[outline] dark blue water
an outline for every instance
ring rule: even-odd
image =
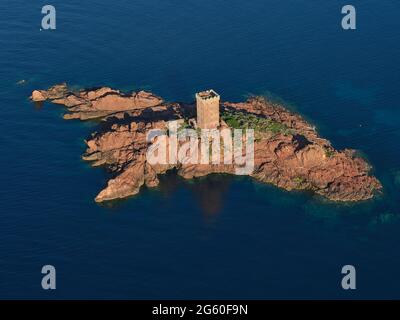
[[[57,30],[40,32],[41,7],[48,2],[15,0],[2,4],[0,10],[0,145],[1,149],[0,226],[0,298],[362,298],[400,298],[400,145],[400,3],[396,0],[352,0],[357,9],[357,31],[343,31],[340,25],[342,1],[195,0],[51,1],[57,10]],[[173,176],[164,177],[160,187],[111,205],[98,205],[92,200],[110,178],[103,168],[94,169],[79,159],[85,148],[83,140],[96,129],[96,124],[62,120],[63,107],[47,104],[38,109],[27,100],[31,92],[64,81],[75,87],[110,86],[125,90],[148,89],[172,101],[192,101],[194,92],[213,87],[226,100],[240,101],[249,93],[264,94],[281,99],[316,125],[321,133],[338,148],[348,147],[360,150],[371,162],[374,172],[384,185],[384,195],[375,200],[354,205],[329,203],[305,193],[291,193],[244,178],[216,176],[189,183]],[[355,265],[357,272],[357,290],[345,292],[341,287],[341,267],[347,264]],[[47,263],[57,268],[57,290],[48,292],[41,289],[41,269]],[[24,78],[26,84],[16,84]]]

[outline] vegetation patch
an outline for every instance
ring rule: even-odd
[[[178,133],[179,133],[184,130],[187,129],[193,129],[193,128],[189,123],[187,119],[184,119],[184,121],[178,128]]]
[[[293,181],[294,181],[294,183],[298,186],[296,187],[301,187],[306,181],[304,177],[297,176],[299,177],[295,177]]]
[[[331,149],[325,147],[324,150],[326,157],[330,158],[334,156],[335,155],[335,151]]]
[[[273,134],[282,134],[286,135],[295,134],[294,130],[283,124],[270,118],[267,118],[244,112],[227,110],[227,111],[222,112],[221,117],[226,123],[230,127],[234,129],[252,129],[256,132],[269,132]]]

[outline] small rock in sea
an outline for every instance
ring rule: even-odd
[[[46,95],[42,92],[38,90],[34,90],[32,93],[31,98],[31,100],[36,102],[45,101],[47,99]]]

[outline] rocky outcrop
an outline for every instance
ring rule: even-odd
[[[64,119],[77,119],[84,120],[97,118],[101,118],[122,112],[131,112],[150,107],[154,107],[162,103],[162,99],[150,93],[144,91],[134,92],[129,94],[125,94],[107,87],[100,88],[75,92],[70,91],[66,84],[61,84],[52,87],[47,90],[36,90],[32,92],[31,100],[38,102],[48,100],[55,104],[60,104],[66,106],[70,112],[64,115]]]
[[[268,102],[264,98],[256,97],[244,103],[231,104],[226,102],[224,106],[263,116],[269,117],[293,130],[294,134],[288,135],[278,135],[263,140],[255,144],[255,170],[252,176],[260,181],[270,183],[288,190],[310,190],[331,200],[340,201],[358,201],[372,198],[376,192],[382,188],[381,183],[374,177],[367,174],[371,168],[365,160],[357,156],[355,150],[347,150],[339,151],[334,149],[329,141],[318,136],[317,130],[300,116],[289,111],[280,105]]]
[[[189,119],[194,116],[194,106],[175,103],[164,103],[162,99],[150,93],[142,92],[127,95],[107,87],[98,89],[71,93],[64,84],[53,87],[46,91],[33,91],[32,100],[41,101],[45,98],[55,103],[65,105],[71,113],[66,118],[86,119],[99,117],[105,120],[103,127],[86,141],[87,149],[83,156],[84,160],[91,161],[93,166],[103,165],[110,169],[114,176],[97,196],[95,200],[99,202],[122,198],[137,194],[142,186],[153,187],[158,185],[158,175],[163,174],[172,169],[176,169],[177,173],[186,179],[190,179],[214,173],[222,173],[235,174],[235,164],[150,164],[146,156],[148,149],[156,140],[146,141],[146,136],[150,129],[166,130],[168,121],[176,119]],[[260,97],[254,97],[243,103],[232,103],[226,102],[221,105],[221,112],[236,111],[270,119],[286,128],[285,132],[260,132],[254,144],[254,170],[250,175],[261,182],[270,183],[287,190],[308,190],[331,200],[340,201],[357,201],[371,199],[382,187],[379,181],[369,174],[370,166],[352,150],[335,150],[328,140],[319,137],[316,129],[299,115],[291,112],[280,105],[272,103]],[[229,126],[222,120],[222,127]]]

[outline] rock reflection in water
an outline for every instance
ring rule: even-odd
[[[226,175],[219,174],[211,175],[187,181],[177,175],[171,172],[162,177],[160,181],[159,189],[164,196],[169,197],[181,187],[184,187],[190,190],[194,198],[201,209],[204,217],[207,220],[214,218],[223,210],[225,195],[229,190],[233,177]]]

